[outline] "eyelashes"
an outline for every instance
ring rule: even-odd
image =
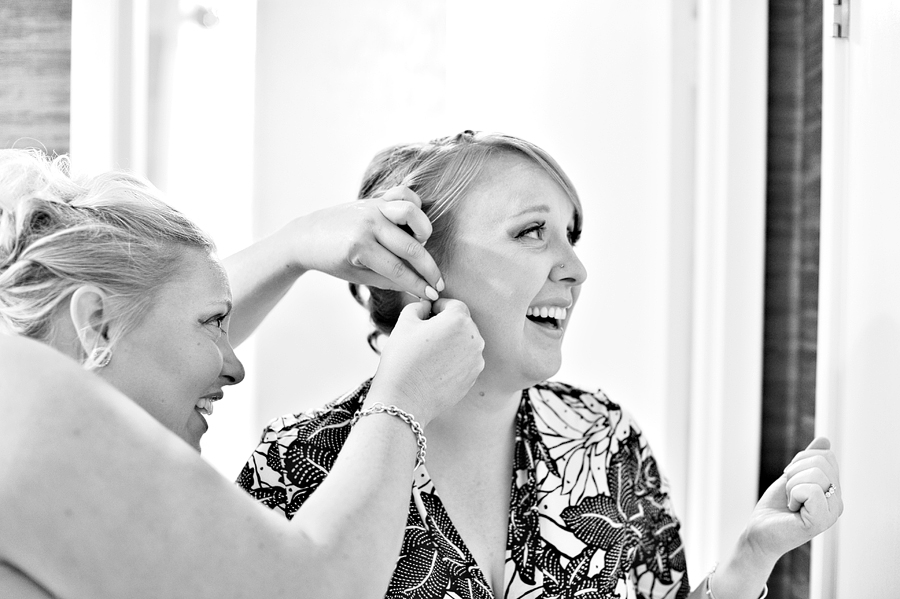
[[[519,233],[516,237],[517,239],[528,238],[539,240],[543,240],[545,235],[546,229],[545,223],[537,223],[528,227]]]
[[[224,323],[228,316],[228,314],[220,314],[206,321],[204,324],[214,326],[221,334],[227,334],[227,331],[224,327]]]
[[[544,240],[546,233],[546,223],[541,222],[539,223],[535,223],[524,229],[516,235],[516,239],[522,239],[526,238],[540,241]],[[567,239],[570,245],[574,247],[577,243],[580,237],[580,231],[576,231],[569,229],[566,234]]]

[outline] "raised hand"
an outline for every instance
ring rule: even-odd
[[[407,305],[401,313],[398,322],[382,352],[381,360],[367,399],[367,403],[378,401],[395,405],[413,414],[423,427],[445,409],[457,403],[469,390],[484,367],[482,353],[484,342],[464,303],[451,299],[441,299],[435,302],[421,301]]]
[[[346,203],[314,212],[296,220],[296,260],[307,270],[316,270],[351,282],[410,292],[419,298],[436,300],[443,285],[438,267],[424,246],[432,231],[431,223],[421,209],[421,201],[416,193],[401,185],[389,190],[379,197]]]
[[[805,450],[798,453],[779,478],[768,488],[753,511],[746,533],[748,541],[760,554],[777,558],[828,529],[837,521],[843,510],[843,505],[837,460],[830,448],[830,442],[826,437],[815,438]]]

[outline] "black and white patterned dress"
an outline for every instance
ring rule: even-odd
[[[641,432],[630,416],[601,392],[589,393],[558,382],[546,382],[525,390],[517,415],[506,559],[504,596],[513,599],[606,599],[610,598],[677,599],[687,597],[690,590],[678,522],[672,510],[666,483]],[[273,420],[264,431],[261,443],[241,472],[238,484],[261,502],[291,518],[327,475],[350,431],[349,422],[365,399],[367,383],[314,413],[286,416]],[[389,586],[387,598],[436,599],[442,598],[493,599],[493,592],[442,505],[439,494],[424,465],[415,470],[409,513],[401,554]]]

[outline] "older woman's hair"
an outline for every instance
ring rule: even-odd
[[[390,147],[377,154],[367,168],[359,192],[359,199],[377,197],[392,187],[404,185],[416,192],[422,201],[422,209],[432,222],[433,230],[426,247],[440,266],[452,250],[456,207],[466,196],[471,186],[494,156],[511,154],[521,156],[543,168],[568,196],[575,208],[574,238],[579,237],[582,226],[582,210],[580,200],[570,180],[553,158],[538,146],[518,138],[496,133],[478,133],[468,130],[462,133],[425,143],[402,144]],[[396,323],[404,304],[402,292],[368,287],[367,299],[361,294],[360,285],[350,284],[351,291],[358,302],[368,309],[376,329],[368,338],[370,346],[377,351],[376,342],[380,335],[389,335]]]
[[[184,216],[161,200],[158,190],[141,178],[125,172],[111,172],[92,178],[70,177],[68,160],[64,155],[53,159],[33,150],[0,150],[0,324],[13,333],[45,341],[49,338],[54,314],[81,285],[94,285],[107,294],[109,302],[99,325],[105,329],[110,322],[117,322],[115,338],[108,339],[111,346],[138,323],[156,297],[156,291],[176,273],[185,248],[196,248],[209,253],[215,250],[210,238]],[[84,366],[89,369],[95,367],[86,356]]]

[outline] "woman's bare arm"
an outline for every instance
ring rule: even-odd
[[[770,485],[753,510],[748,525],[739,538],[732,551],[720,562],[710,580],[701,582],[689,596],[693,599],[707,599],[707,584],[712,587],[714,596],[720,599],[757,599],[761,595],[767,580],[780,557],[833,526],[843,512],[843,505],[838,464],[827,437],[815,438],[804,451],[799,452],[785,469],[785,473]],[[834,485],[834,490],[827,494],[830,485]]]
[[[32,341],[0,336],[0,502],[0,562],[8,562],[58,598],[179,597],[381,597],[388,584],[403,535],[416,450],[415,437],[401,420],[387,416],[363,418],[354,430],[328,478],[291,523],[257,503],[207,465],[195,451],[117,391],[54,350]],[[471,384],[480,369],[481,338],[458,301],[425,322],[429,304],[413,305],[404,314],[408,344],[389,344],[372,389],[378,401],[402,404],[407,398],[402,383],[413,377],[421,384],[434,379],[434,387],[418,387],[419,392],[438,394]],[[452,369],[454,380],[443,370],[416,378],[403,373],[405,363]],[[455,356],[420,355],[421,363],[403,352],[421,352],[438,345],[454,348]],[[440,403],[457,401],[450,396],[419,403],[423,420],[440,409]],[[453,362],[475,364],[467,374]],[[425,341],[443,337],[445,345]]]
[[[301,275],[310,270],[317,270],[348,281],[407,291],[421,298],[437,299],[436,291],[442,291],[439,268],[422,245],[431,233],[431,225],[421,208],[421,201],[415,193],[404,187],[397,187],[376,199],[360,200],[323,209],[293,220],[272,235],[225,259],[224,263],[232,286],[234,307],[228,334],[236,347],[249,336]],[[402,225],[416,237],[402,230]]]
[[[33,580],[17,569],[6,563],[0,562],[0,597],[6,598],[25,599],[53,599],[53,597]]]

